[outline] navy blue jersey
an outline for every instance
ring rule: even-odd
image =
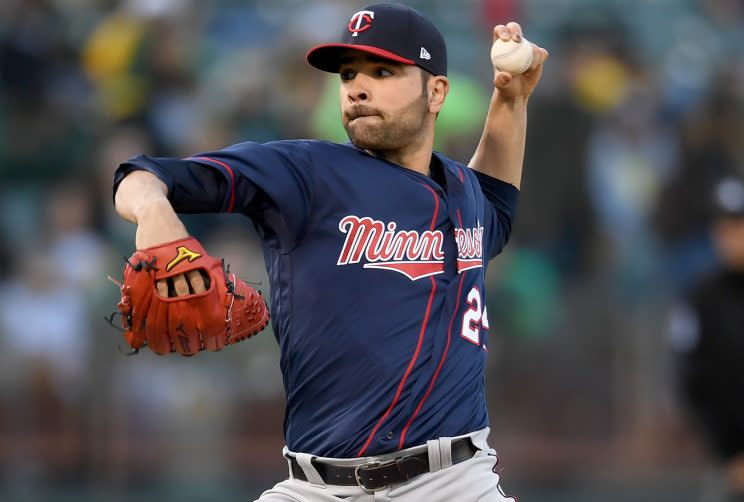
[[[431,163],[444,172],[441,182],[376,157],[350,145],[300,140],[261,144],[249,142],[182,160],[138,156],[118,167],[114,186],[131,170],[144,169],[156,174],[168,187],[168,197],[177,212],[240,212],[251,218],[260,234],[270,280],[272,322],[281,350],[281,367],[287,398],[284,433],[289,450],[329,457],[349,457],[380,454],[423,443],[433,438],[463,434],[488,426],[484,383],[488,326],[484,281],[486,263],[507,243],[518,192],[516,187],[474,171],[435,152]]]

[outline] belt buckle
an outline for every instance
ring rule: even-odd
[[[366,492],[370,493],[383,488],[388,485],[385,485],[373,488],[369,488],[364,484],[364,480],[359,476],[359,471],[364,468],[368,468],[379,467],[383,465],[381,461],[372,461],[355,467],[354,472],[355,479],[359,487]]]

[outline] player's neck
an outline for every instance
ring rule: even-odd
[[[431,135],[426,135],[406,146],[402,148],[393,150],[367,150],[368,153],[374,156],[428,176],[430,175],[430,168],[433,146],[433,134]]]

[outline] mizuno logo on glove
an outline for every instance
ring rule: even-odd
[[[179,246],[177,249],[178,253],[176,257],[168,263],[166,267],[166,271],[170,271],[177,265],[185,259],[189,261],[190,263],[202,256],[200,253],[194,252],[190,250],[184,246]]]

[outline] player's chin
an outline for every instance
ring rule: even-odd
[[[369,150],[374,150],[383,149],[390,145],[386,145],[383,136],[377,128],[352,124],[350,125],[346,125],[346,131],[351,141],[357,148]]]

